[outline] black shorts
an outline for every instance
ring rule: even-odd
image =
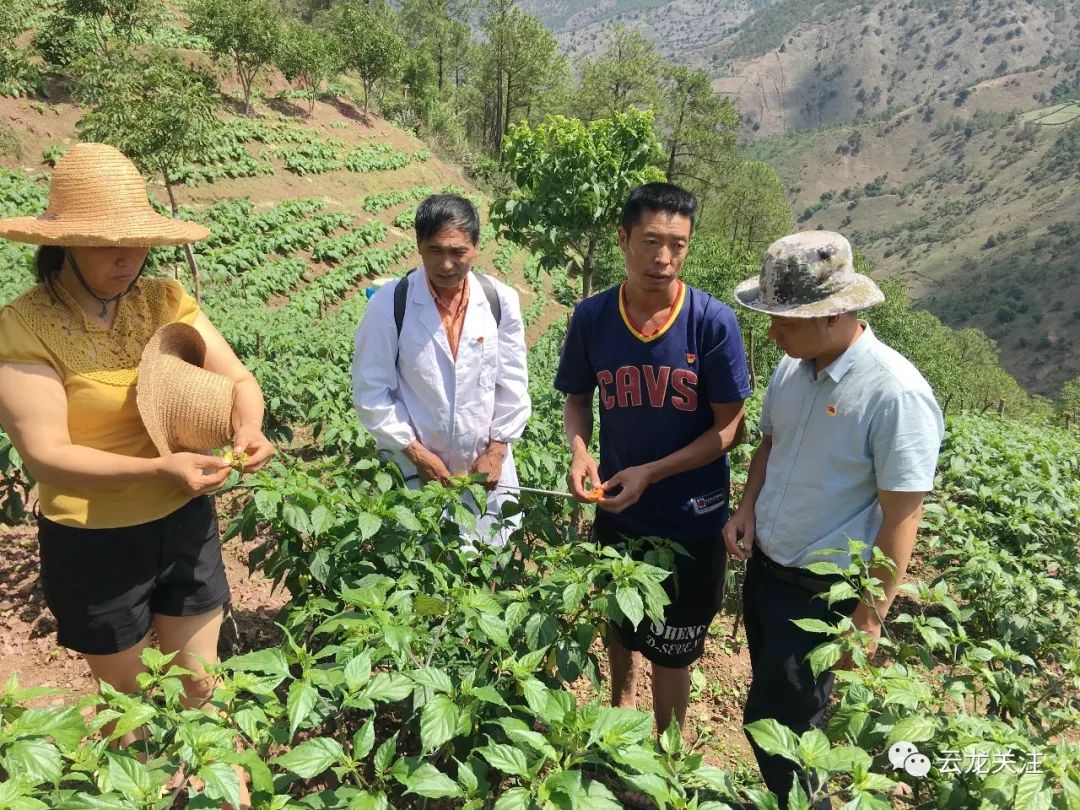
[[[215,509],[210,498],[199,497],[163,518],[135,526],[110,529],[87,529],[61,525],[42,517],[38,517],[41,576],[46,603],[57,620],[59,644],[82,654],[101,655],[123,651],[140,641],[150,629],[152,615],[181,616],[198,615],[228,602],[229,594]]]
[[[666,606],[662,624],[646,618],[635,628],[627,620],[613,627],[623,647],[640,653],[651,662],[669,668],[687,667],[701,656],[708,630],[722,603],[726,557],[725,547],[721,538],[686,542],[678,541],[689,555],[675,554],[674,573],[662,582],[671,603]],[[593,541],[604,545],[613,545],[624,541],[610,516],[598,508],[593,528]]]

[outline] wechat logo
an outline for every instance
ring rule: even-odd
[[[888,753],[890,762],[895,770],[903,770],[911,776],[917,778],[925,777],[929,773],[931,765],[929,758],[919,752],[913,743],[905,741],[899,741],[891,746]]]

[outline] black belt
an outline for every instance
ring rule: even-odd
[[[752,559],[759,559],[764,569],[772,576],[781,581],[795,586],[812,593],[827,593],[836,582],[840,581],[838,577],[826,577],[813,574],[802,569],[784,566],[772,560],[759,549],[753,551]]]

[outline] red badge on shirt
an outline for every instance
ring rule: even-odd
[[[692,353],[686,353],[686,360],[688,364],[693,365],[696,361],[696,354]]]
[[[826,412],[828,416],[833,417],[837,415],[837,407],[833,404],[828,404],[826,407]]]

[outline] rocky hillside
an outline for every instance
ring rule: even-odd
[[[882,0],[873,3],[848,0],[784,0],[746,19],[736,31],[697,57],[711,63],[718,74],[715,89],[735,96],[745,115],[749,132],[758,137],[885,115],[986,80],[1060,63],[1080,41],[1080,5],[1050,0],[987,0],[961,3],[936,0]]]
[[[1080,372],[1080,266],[1074,246],[1080,242],[1080,196],[1080,107],[1066,102],[1046,103],[1077,82],[1080,71],[1056,66],[990,80],[877,121],[830,127],[757,141],[748,150],[752,156],[771,161],[790,188],[793,208],[803,228],[835,228],[848,234],[885,274],[903,274],[924,306],[953,326],[978,326],[999,341],[1005,366],[1031,390],[1049,394]]]
[[[582,0],[519,0],[519,5],[539,18],[554,31],[560,44],[572,60],[593,56],[605,46],[609,29],[615,24],[641,30],[666,58],[704,68],[708,59],[720,60],[714,55],[727,37],[758,8],[765,8],[771,0],[610,0],[600,3],[589,3]]]

